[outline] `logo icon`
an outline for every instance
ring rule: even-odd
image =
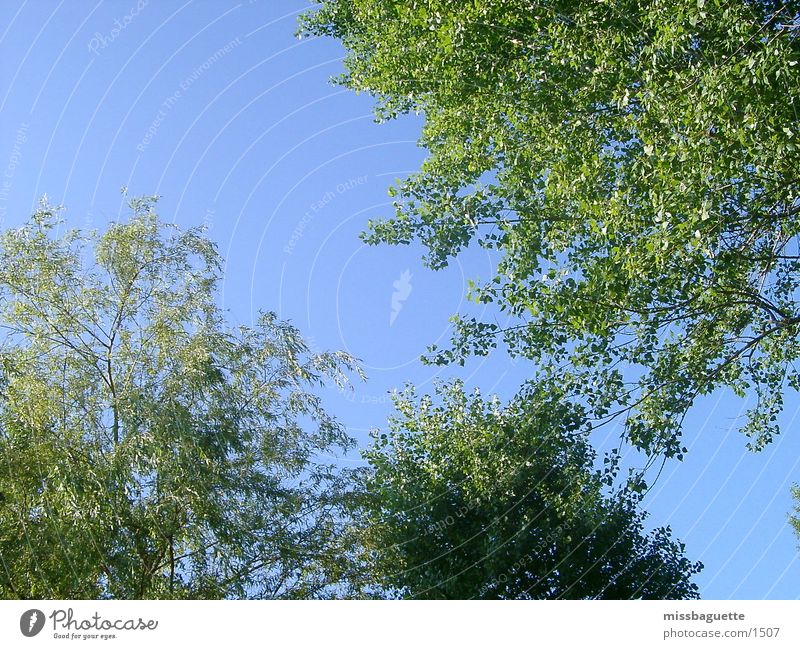
[[[37,609],[30,609],[22,614],[20,621],[20,629],[23,635],[27,637],[32,637],[37,635],[42,629],[45,623],[45,616],[43,612]]]
[[[391,298],[391,310],[389,322],[391,327],[403,307],[403,303],[407,300],[412,290],[411,280],[412,276],[409,269],[406,269],[395,282],[393,282],[394,291]]]

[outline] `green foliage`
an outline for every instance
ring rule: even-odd
[[[113,224],[100,236],[69,231],[58,236],[58,211],[44,203],[26,226],[0,234],[0,326],[7,332],[0,351],[0,596],[7,598],[160,598],[321,597],[339,593],[349,565],[345,531],[352,476],[319,460],[352,445],[341,426],[324,411],[313,388],[328,380],[343,384],[355,363],[344,353],[311,354],[294,328],[265,312],[254,327],[227,328],[214,298],[221,265],[216,249],[198,228],[185,231],[161,223],[154,212],[155,196],[131,200],[132,216],[125,222]]]
[[[795,501],[794,513],[798,515],[794,516],[790,516],[789,521],[794,530],[795,533],[800,541],[800,486],[794,485],[791,490],[791,494]]]
[[[603,485],[617,470],[612,466],[601,472],[594,469],[595,455],[587,441],[583,409],[566,401],[556,386],[540,386],[504,409],[496,400],[485,402],[478,394],[466,395],[459,383],[439,387],[436,401],[427,395],[418,400],[411,387],[394,399],[398,414],[391,420],[389,433],[374,433],[375,443],[366,455],[373,469],[366,483],[365,548],[380,585],[400,597],[461,599],[476,598],[564,598],[568,599],[697,598],[697,589],[690,578],[703,567],[683,557],[684,546],[671,539],[668,527],[643,534],[644,513],[638,509],[639,497],[631,490],[612,492]]]
[[[492,303],[517,321],[507,329],[465,317],[456,320],[451,348],[431,350],[433,363],[463,362],[468,354],[486,354],[501,338],[512,352],[536,360],[544,376],[555,374],[604,421],[624,414],[627,440],[649,453],[681,456],[680,429],[685,412],[699,396],[727,386],[739,395],[754,394],[757,401],[744,428],[756,450],[774,438],[785,386],[798,387],[800,257],[798,105],[800,93],[800,3],[745,0],[662,0],[606,2],[503,0],[326,0],[303,18],[301,32],[336,37],[347,47],[345,85],[377,96],[379,120],[414,110],[427,117],[421,142],[430,152],[419,172],[398,183],[394,217],[371,224],[366,241],[398,244],[419,241],[427,248],[426,263],[437,269],[473,241],[500,253],[496,276],[470,291],[475,302]]]

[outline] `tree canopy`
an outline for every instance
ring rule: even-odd
[[[197,228],[183,231],[161,222],[155,213],[155,196],[131,200],[131,218],[111,225],[102,235],[61,230],[57,209],[44,203],[25,226],[0,233],[0,325],[6,334],[0,349],[0,596],[6,598],[145,598],[318,597],[335,595],[347,577],[349,548],[345,539],[352,476],[335,467],[331,458],[353,444],[340,424],[324,411],[314,388],[324,381],[342,384],[356,365],[344,352],[311,354],[294,328],[265,312],[253,327],[229,328],[214,300],[221,264],[215,247]]]
[[[375,432],[375,445],[365,454],[372,468],[366,483],[365,550],[377,582],[397,596],[419,598],[478,599],[672,599],[697,598],[698,590],[691,578],[703,567],[684,558],[684,546],[671,538],[669,527],[643,533],[645,514],[639,507],[640,497],[630,489],[614,491],[606,487],[606,478],[614,476],[616,466],[594,469],[595,454],[587,440],[584,409],[565,400],[557,386],[542,385],[503,408],[498,400],[484,401],[478,392],[468,396],[457,382],[439,387],[436,397],[417,398],[411,387],[394,399],[398,414],[391,420],[388,434]]]
[[[473,242],[500,253],[495,276],[473,285],[469,294],[478,303],[492,303],[513,319],[507,328],[463,314],[454,318],[452,346],[430,352],[431,362],[462,362],[469,354],[485,354],[498,344],[535,361],[542,376],[554,375],[588,406],[596,423],[624,416],[625,438],[646,453],[682,456],[680,433],[684,415],[697,398],[724,387],[756,398],[743,429],[758,450],[774,437],[786,387],[798,388],[800,255],[798,112],[800,92],[800,3],[745,0],[663,0],[604,2],[505,0],[326,0],[303,18],[301,33],[335,37],[346,47],[344,85],[376,95],[379,120],[413,110],[426,115],[421,143],[430,153],[419,171],[397,183],[394,216],[370,224],[367,242],[423,243],[428,266],[439,268]]]

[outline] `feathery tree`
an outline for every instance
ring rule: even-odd
[[[214,298],[222,264],[214,246],[197,228],[183,231],[160,222],[154,211],[156,196],[131,200],[132,216],[98,236],[68,230],[59,236],[58,210],[44,203],[25,226],[0,233],[0,325],[6,333],[0,349],[0,596],[7,598],[145,598],[320,597],[339,593],[349,565],[345,533],[351,477],[334,466],[330,456],[352,445],[339,423],[324,411],[314,388],[327,379],[343,385],[355,363],[344,353],[311,354],[293,327],[264,312],[254,327],[228,328]]]

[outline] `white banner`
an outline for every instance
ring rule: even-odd
[[[191,601],[0,601],[0,647],[131,647],[151,649],[191,646],[257,647],[406,647],[499,647],[608,647],[623,648],[733,646],[800,647],[800,603],[792,601],[704,601],[693,602],[537,601],[492,602],[352,601]]]

